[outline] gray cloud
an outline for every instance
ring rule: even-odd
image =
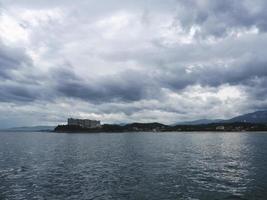
[[[240,85],[251,87],[255,86],[261,89],[263,85],[257,85],[255,81],[258,79],[264,80],[267,76],[267,60],[254,57],[247,60],[239,60],[228,65],[215,65],[195,66],[187,71],[186,67],[174,68],[165,68],[159,71],[149,70],[129,70],[113,75],[99,77],[86,80],[80,77],[71,70],[64,70],[60,69],[52,72],[53,77],[56,81],[56,85],[55,89],[59,92],[59,94],[67,97],[78,98],[94,103],[100,104],[110,102],[131,102],[146,99],[159,99],[163,96],[162,91],[164,88],[175,91],[184,90],[187,86],[198,85],[212,87],[218,87],[225,84],[241,86]]]
[[[55,89],[60,93],[58,94],[68,97],[79,98],[93,103],[118,102],[128,102],[137,101],[148,98],[152,98],[156,96],[156,92],[158,94],[158,89],[153,86],[154,80],[148,75],[142,73],[137,71],[125,71],[125,72],[113,75],[99,77],[98,79],[83,79],[70,70],[65,70],[59,69],[53,72],[56,82]]]
[[[263,0],[249,1],[228,0],[224,1],[214,1],[210,0],[206,1],[196,1],[193,0],[189,1],[181,1],[184,8],[178,11],[182,11],[178,15],[177,19],[185,28],[189,29],[194,26],[199,26],[200,30],[196,34],[203,37],[212,36],[219,37],[223,37],[230,33],[231,31],[235,31],[241,29],[249,29],[255,27],[259,29],[260,31],[265,32],[267,27],[266,18],[267,16],[265,11],[267,7],[267,3]],[[187,12],[190,8],[191,12]]]
[[[33,101],[38,98],[38,93],[36,93],[36,89],[34,88],[26,88],[26,86],[16,85],[9,85],[5,86],[1,85],[0,88],[0,101],[5,102],[12,102],[10,101],[17,102],[29,102]]]
[[[32,67],[32,61],[30,57],[25,53],[25,49],[18,47],[12,47],[8,46],[1,42],[0,43],[0,83],[1,81],[0,88],[0,102],[18,102],[16,103],[25,102],[29,102],[33,101],[37,99],[39,94],[38,91],[38,83],[34,79],[33,74],[28,74],[27,71],[28,69],[30,71]]]
[[[239,60],[228,65],[217,65],[215,64],[213,65],[195,66],[188,71],[184,70],[186,69],[180,70],[174,69],[169,72],[170,76],[163,76],[166,77],[165,82],[171,86],[176,89],[180,89],[193,84],[199,84],[205,86],[205,85],[213,87],[217,87],[227,83],[231,85],[249,85],[253,84],[253,80],[260,78],[264,80],[267,76],[267,60],[262,60],[258,58],[252,58],[249,60]]]
[[[18,48],[10,47],[2,43],[0,39],[0,77],[5,78],[11,78],[12,80],[12,76],[11,74],[12,70],[16,70],[22,67],[27,66],[32,64],[31,61],[31,59],[25,54],[25,50],[21,48]]]

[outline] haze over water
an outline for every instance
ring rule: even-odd
[[[267,195],[267,174],[266,170],[267,162],[267,134],[263,133],[118,133],[110,134],[104,133],[96,134],[26,133],[9,133],[1,132],[0,137],[0,199],[206,199],[264,199]]]

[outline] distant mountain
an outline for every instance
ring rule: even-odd
[[[251,113],[246,114],[234,117],[234,118],[224,120],[220,119],[216,119],[212,120],[208,119],[203,119],[192,121],[179,122],[172,125],[199,125],[203,124],[203,125],[207,124],[218,123],[229,123],[238,122],[257,123],[267,123],[267,110],[262,110],[264,111],[258,111]]]
[[[46,131],[53,131],[55,127],[56,126],[32,126],[30,127],[17,127],[6,129],[4,130],[7,131],[18,131],[25,132],[29,131],[33,132],[33,131],[37,132]]]
[[[258,111],[251,113],[246,114],[238,116],[228,120],[224,120],[221,122],[226,123],[239,122],[256,123],[267,123],[267,110],[263,110],[265,111]]]
[[[218,123],[222,121],[222,119],[216,119],[212,120],[208,119],[198,119],[200,120],[189,121],[179,122],[172,125],[196,125],[205,124]]]

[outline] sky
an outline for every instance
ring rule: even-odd
[[[206,118],[213,119],[226,119],[237,115],[267,109],[267,1],[263,0],[108,0],[56,0],[0,0],[0,127],[65,124],[68,117],[97,119],[104,123],[157,122],[169,124],[179,122]]]

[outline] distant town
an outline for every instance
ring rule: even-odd
[[[218,131],[216,132],[225,131],[230,132],[253,131],[267,131],[267,111],[260,111],[251,113],[233,118],[228,120],[222,120],[210,121],[206,120],[205,122],[198,120],[200,122],[195,124],[189,121],[188,124],[183,124],[167,125],[160,123],[155,122],[153,123],[132,123],[123,125],[113,124],[104,124],[102,125],[100,121],[96,120],[86,119],[81,119],[69,118],[66,125],[59,125],[55,128],[54,132],[86,132],[90,133],[105,132],[157,132],[186,131]]]

